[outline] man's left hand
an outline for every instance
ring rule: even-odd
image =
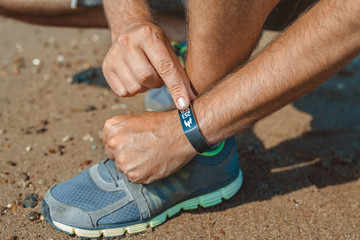
[[[147,184],[159,179],[166,177],[182,167],[196,155],[196,151],[191,146],[182,130],[179,119],[177,115],[177,111],[169,112],[150,112],[137,115],[127,116],[116,116],[106,121],[102,134],[103,142],[105,146],[108,158],[115,161],[116,168],[127,176],[129,180],[135,183]]]

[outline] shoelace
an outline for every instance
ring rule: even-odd
[[[117,181],[120,179],[119,172],[115,167],[108,166],[107,162],[111,161],[111,160],[107,158],[103,163],[107,170],[116,187],[118,187]]]

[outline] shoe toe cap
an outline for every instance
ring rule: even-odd
[[[50,223],[55,221],[66,225],[76,227],[91,228],[95,227],[90,216],[87,212],[77,207],[73,206],[60,202],[53,197],[50,190],[46,194],[42,204],[42,211],[45,219]]]

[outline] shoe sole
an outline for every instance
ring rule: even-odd
[[[170,208],[166,210],[157,216],[145,222],[132,225],[115,228],[92,230],[83,229],[70,226],[54,221],[50,222],[55,228],[66,233],[70,235],[76,235],[82,238],[99,238],[103,236],[107,238],[114,237],[121,237],[127,232],[131,234],[146,231],[149,226],[153,228],[163,223],[169,218],[178,213],[182,210],[191,210],[196,209],[200,206],[205,208],[209,207],[214,206],[221,203],[223,199],[230,199],[241,187],[243,181],[241,169],[239,169],[239,174],[237,178],[232,182],[226,186],[207,194],[202,195],[187,200],[177,204]]]

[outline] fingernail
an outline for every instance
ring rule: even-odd
[[[186,106],[186,102],[184,98],[183,97],[179,97],[181,98],[178,98],[177,103],[178,103],[178,107],[181,108],[187,107]]]

